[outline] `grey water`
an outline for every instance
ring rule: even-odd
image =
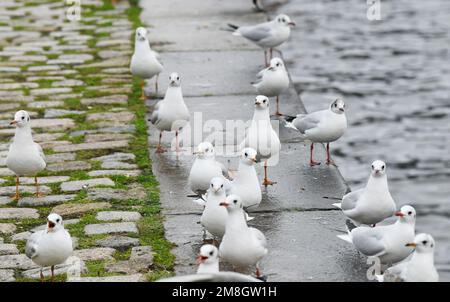
[[[278,8],[278,12],[286,13],[297,23],[289,42],[282,46],[282,50],[295,85],[309,112],[326,108],[333,99],[340,97],[346,102],[349,129],[339,141],[331,144],[333,157],[344,177],[353,189],[364,186],[369,174],[371,162],[378,159],[386,161],[391,193],[399,206],[406,204],[413,205],[418,211],[416,231],[431,233],[436,241],[435,260],[442,280],[450,281],[450,0],[381,0],[380,21],[371,21],[366,18],[367,2],[362,0],[292,0]]]

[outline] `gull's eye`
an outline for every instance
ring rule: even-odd
[[[266,100],[263,100],[263,103],[266,103]]]
[[[25,116],[21,116],[23,117],[20,119],[24,120],[25,118]]]
[[[208,152],[209,151],[208,147],[206,150],[205,148],[205,152]]]
[[[212,187],[215,185],[211,184],[211,188]]]
[[[209,254],[210,256],[214,256],[212,255],[214,254],[212,250]]]
[[[412,213],[412,211],[410,211],[409,210],[408,215],[411,215]]]
[[[370,166],[373,168],[371,169],[374,169],[374,165]]]
[[[60,221],[60,219],[57,219],[56,222],[59,223]]]
[[[384,164],[382,167],[382,170],[386,169],[385,168]]]
[[[181,77],[177,76],[177,80],[181,79],[179,78]]]
[[[233,203],[236,204],[237,202],[237,200],[234,200]]]
[[[248,153],[243,154],[245,155],[246,158],[248,155]]]
[[[223,188],[223,184],[222,183],[221,188]]]
[[[423,245],[426,245],[428,243],[425,239],[423,242],[422,240]]]

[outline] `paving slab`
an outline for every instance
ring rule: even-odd
[[[163,96],[168,85],[168,78],[171,72],[178,72],[181,78],[181,83],[184,96],[199,96],[253,94],[255,89],[249,83],[254,81],[256,75],[264,66],[264,54],[262,50],[245,50],[246,51],[188,52],[171,52],[161,53],[161,59],[164,63],[164,70],[160,75],[160,80],[159,95]],[[153,93],[153,86],[149,85],[150,92]]]

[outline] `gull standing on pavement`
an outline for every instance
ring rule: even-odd
[[[214,245],[206,244],[201,247],[200,252],[197,258],[198,268],[196,274],[187,275],[183,276],[178,276],[167,278],[157,280],[157,282],[260,282],[262,281],[251,276],[246,275],[235,272],[226,271],[222,272],[219,271],[219,259],[218,255],[219,253],[218,249]]]
[[[257,93],[263,95],[270,97],[276,97],[276,115],[281,115],[279,105],[279,95],[289,88],[289,77],[287,71],[281,58],[276,57],[276,58],[271,59],[269,67],[266,68],[260,71],[257,76],[258,80],[257,82],[253,83],[253,85],[256,89]]]
[[[386,165],[382,160],[377,160],[372,163],[371,169],[372,170],[368,181],[366,187],[360,189],[349,193],[343,196],[341,203],[332,204],[341,209],[346,216],[356,223],[359,224],[373,225],[393,215],[396,210],[396,205],[389,191],[386,170]]]
[[[328,109],[306,114],[299,114],[293,119],[291,123],[287,123],[287,127],[292,128],[300,132],[306,141],[311,141],[310,152],[310,166],[321,164],[313,160],[313,153],[314,143],[327,143],[326,149],[327,151],[327,157],[326,164],[334,164],[330,156],[330,143],[340,138],[344,133],[347,128],[347,121],[345,113],[345,104],[341,99],[337,99],[331,103]]]
[[[149,42],[147,38],[147,31],[144,27],[140,27],[136,29],[135,38],[135,47],[134,52],[131,59],[130,68],[132,74],[141,78],[141,100],[145,100],[145,91],[144,93],[145,80],[150,79],[156,76],[155,83],[155,89],[156,95],[158,92],[158,76],[163,71],[163,67],[159,61],[157,53],[151,50]]]
[[[269,162],[269,160],[277,160],[281,145],[279,138],[277,134],[272,127],[270,118],[269,105],[269,100],[266,96],[258,95],[255,99],[254,103],[255,107],[254,114],[250,126],[247,130],[245,138],[238,148],[241,150],[247,147],[255,149],[257,153],[257,158],[264,160],[264,170],[265,174],[263,184],[264,186],[272,185],[276,183],[269,180],[267,171]]]
[[[215,237],[221,238],[224,234],[228,214],[225,208],[219,205],[226,198],[226,194],[225,179],[222,177],[214,177],[210,182],[210,187],[206,195],[206,200],[205,205],[200,221],[203,227],[210,233]]]
[[[234,194],[240,196],[244,207],[258,206],[262,200],[262,196],[261,189],[257,174],[254,165],[256,161],[257,152],[252,148],[246,148],[241,152],[241,156],[239,164],[238,171],[235,177],[231,182],[230,194]]]
[[[394,214],[399,218],[394,224],[373,227],[363,226],[354,228],[345,235],[338,235],[339,238],[344,240],[353,244],[358,251],[369,257],[379,257],[381,264],[394,264],[403,260],[411,254],[413,250],[406,245],[414,240],[415,232],[416,211],[413,207],[406,205]]]
[[[194,193],[201,195],[205,193],[210,186],[210,182],[212,178],[222,176],[228,176],[227,170],[223,164],[215,160],[215,151],[213,145],[209,142],[203,142],[198,145],[197,151],[193,153],[197,156],[191,168],[188,180],[189,186]]]
[[[44,277],[42,271],[42,267],[51,267],[52,281],[54,277],[54,269],[55,265],[62,264],[72,255],[73,249],[73,243],[70,235],[64,228],[62,219],[60,215],[53,213],[48,216],[46,229],[33,233],[29,238],[26,245],[25,252],[28,258],[41,267],[41,271],[40,273],[41,281]]]
[[[262,277],[262,274],[258,264],[263,257],[268,253],[266,239],[263,233],[257,229],[248,226],[246,221],[241,198],[236,195],[229,195],[220,205],[227,207],[228,215],[225,232],[219,247],[220,257],[234,266],[240,268],[247,268],[251,266],[256,266],[256,278]]]
[[[243,37],[256,44],[264,50],[265,60],[265,66],[268,66],[267,55],[267,50],[270,49],[270,60],[272,57],[273,48],[277,47],[287,41],[290,35],[291,26],[292,27],[296,25],[286,14],[280,14],[273,20],[255,25],[243,26],[237,26],[229,23],[227,30],[232,31],[234,35]]]
[[[175,72],[169,76],[169,85],[163,100],[160,101],[156,104],[151,116],[150,120],[160,132],[159,137],[159,141],[156,152],[161,153],[165,152],[166,150],[162,148],[161,143],[162,135],[163,131],[175,131],[176,139],[176,151],[180,152],[179,143],[179,131],[190,121],[190,113],[184,101],[182,93],[180,76]]]
[[[39,191],[39,186],[36,174],[45,169],[46,165],[45,158],[42,147],[33,141],[30,119],[29,115],[25,110],[21,110],[15,113],[14,119],[10,124],[16,126],[15,135],[12,143],[10,146],[6,161],[7,166],[16,176],[16,192],[13,198],[14,201],[18,201],[20,197],[19,190],[19,176],[34,176],[36,189],[35,197],[41,197],[42,195]]]
[[[377,280],[380,282],[439,282],[439,276],[434,264],[434,250],[435,242],[432,236],[428,234],[421,233],[416,236],[413,242],[407,243],[406,246],[414,249],[412,256],[394,266],[387,269],[383,275],[376,275]]]

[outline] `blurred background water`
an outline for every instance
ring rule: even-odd
[[[377,158],[387,162],[390,190],[398,205],[411,204],[418,210],[417,231],[431,233],[436,241],[436,262],[442,280],[450,281],[450,68],[450,0],[381,0],[381,21],[369,21],[366,17],[367,5],[365,0],[292,0],[278,8],[278,12],[284,12],[297,22],[290,40],[282,49],[295,85],[308,110],[313,111],[326,108],[332,99],[340,96],[346,101],[349,130],[338,142],[331,144],[333,157],[343,175],[353,189],[363,186],[368,178],[371,162]]]

